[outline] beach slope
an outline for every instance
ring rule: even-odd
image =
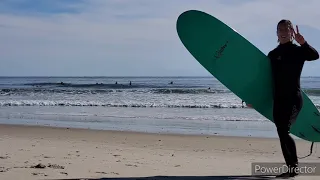
[[[193,176],[190,179],[202,180],[208,179],[212,180],[231,179],[260,179],[251,176],[251,163],[262,162],[283,162],[280,146],[278,139],[243,137],[236,137],[154,134],[113,131],[103,131],[83,129],[57,128],[50,127],[30,126],[0,125],[0,179],[6,180],[57,179],[101,179],[139,177],[166,176],[166,178],[157,177],[160,179],[188,179],[184,176]],[[308,155],[310,147],[310,142],[299,140],[297,146],[299,156]],[[318,162],[319,151],[315,145],[313,155],[300,162]],[[300,176],[294,179],[318,179],[320,176]]]

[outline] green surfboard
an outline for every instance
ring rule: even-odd
[[[253,106],[256,111],[268,119],[273,122],[273,111],[272,82],[271,65],[267,56],[232,28],[228,26],[216,18],[206,13],[195,10],[190,10],[183,13],[178,17],[176,26],[178,35],[183,44],[195,59],[209,72],[218,80],[240,98]],[[291,128],[291,133],[300,138],[312,142],[320,142],[320,113],[308,96],[303,91],[304,104],[296,121]]]

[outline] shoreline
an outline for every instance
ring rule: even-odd
[[[79,127],[68,127],[44,125],[23,124],[12,124],[0,123],[0,129],[5,128],[3,127],[12,128],[26,128],[39,129],[56,130],[60,131],[61,130],[66,130],[82,132],[95,133],[109,133],[122,134],[143,135],[147,135],[151,136],[158,135],[164,136],[181,137],[211,137],[224,138],[228,139],[229,138],[234,139],[232,138],[247,139],[256,139],[261,140],[265,139],[272,140],[278,139],[278,137],[266,137],[246,136],[235,136],[231,135],[211,134],[191,134],[177,133],[157,132],[147,132],[128,130],[117,130],[99,129],[95,129]],[[305,140],[298,139],[296,140],[303,141]]]
[[[20,114],[20,118],[18,114],[12,117],[6,117],[4,116],[0,117],[0,124],[23,125],[34,125],[67,128],[78,128],[100,130],[130,131],[135,132],[157,133],[166,134],[202,135],[214,135],[242,137],[259,137],[278,138],[278,136],[274,125],[268,121],[235,121],[213,120],[197,120],[175,119],[137,118],[115,117],[109,117],[101,115],[93,116],[82,116],[54,115],[30,115],[24,112]]]

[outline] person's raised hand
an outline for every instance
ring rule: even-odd
[[[292,29],[294,36],[295,40],[301,45],[305,43],[305,39],[304,38],[299,32],[299,29],[297,24],[296,26],[296,32],[293,27],[293,29]]]

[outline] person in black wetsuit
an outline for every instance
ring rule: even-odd
[[[277,26],[277,33],[279,45],[268,53],[268,56],[271,62],[273,81],[273,117],[277,130],[280,141],[282,152],[287,166],[290,168],[289,171],[278,176],[279,177],[292,177],[298,174],[291,170],[298,166],[298,161],[295,142],[289,134],[290,128],[295,121],[303,105],[303,101],[300,86],[300,77],[305,61],[312,61],[319,58],[319,54],[304,38],[299,32],[298,26],[296,26],[296,32],[290,20],[282,19]],[[300,46],[293,43],[294,39]]]

